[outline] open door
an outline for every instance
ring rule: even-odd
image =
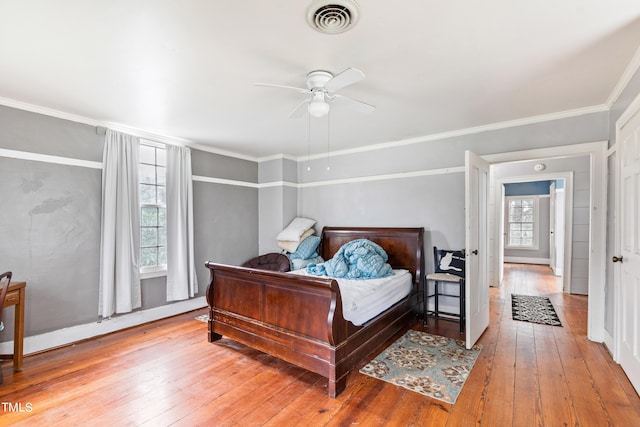
[[[620,129],[616,139],[619,146],[618,159],[619,176],[618,221],[616,219],[616,235],[619,239],[617,256],[613,256],[611,261],[615,263],[615,278],[616,300],[615,312],[617,316],[615,327],[617,341],[616,346],[617,359],[636,390],[640,393],[640,323],[638,315],[640,308],[640,225],[638,219],[640,215],[640,105],[629,119]]]
[[[466,346],[469,350],[477,341],[489,325],[489,276],[488,272],[489,248],[488,229],[489,164],[474,153],[466,150],[465,157],[465,220],[466,224],[465,301],[465,316]]]

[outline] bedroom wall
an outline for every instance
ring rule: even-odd
[[[97,320],[101,199],[101,167],[104,136],[97,134],[95,127],[26,111],[0,106],[0,199],[6,202],[0,214],[0,271],[11,270],[15,281],[26,281],[25,335],[29,337],[78,325],[93,323]],[[258,221],[257,163],[241,160],[193,149],[195,243],[196,265],[199,284],[199,296],[203,295],[208,282],[208,271],[204,266],[205,260],[234,263],[254,253],[257,247]],[[165,277],[142,280],[142,310],[166,305]],[[0,336],[0,342],[13,340],[13,308],[8,308],[3,317],[7,327]],[[241,186],[216,183],[215,179],[237,180]],[[14,158],[33,155],[39,160]]]
[[[496,130],[362,152],[332,156],[330,172],[323,168],[324,157],[312,162],[311,172],[306,170],[306,162],[298,166],[298,176],[302,184],[298,194],[299,212],[318,220],[318,230],[325,225],[404,226],[423,226],[426,232],[425,245],[430,255],[432,246],[464,248],[464,151],[468,149],[482,155],[605,140],[608,136],[608,114],[603,112]],[[427,256],[427,272],[433,268],[433,260]]]

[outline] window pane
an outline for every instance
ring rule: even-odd
[[[156,228],[145,227],[141,229],[141,247],[149,247],[158,245],[158,233]]]
[[[165,247],[159,247],[158,250],[158,265],[165,265],[167,264],[166,249]]]
[[[166,246],[166,241],[167,237],[166,233],[166,229],[165,227],[161,227],[159,228],[158,229],[158,246]]]
[[[162,148],[163,149],[159,148],[157,150],[157,165],[162,166],[166,166],[166,149]]]
[[[166,203],[166,188],[164,187],[157,187],[157,203],[163,205],[167,204]]]
[[[152,185],[140,184],[140,188],[139,199],[140,204],[156,204],[156,187]]]
[[[152,184],[156,184],[156,177],[155,166],[151,165],[139,165],[139,179],[140,183]]]
[[[163,167],[157,167],[157,184],[165,186],[166,185],[166,181],[165,176],[166,175],[165,168]]]
[[[166,227],[166,208],[162,207],[161,207],[159,208],[158,209],[158,225],[162,227]]]
[[[158,208],[152,207],[143,207],[141,210],[141,226],[158,226]]]
[[[154,248],[141,248],[141,267],[150,267],[158,265],[157,261],[158,259],[157,248],[153,247]]]
[[[153,147],[141,144],[139,146],[139,159],[140,163],[153,164],[155,164],[155,155],[156,149]]]
[[[166,200],[166,152],[163,145],[149,142],[148,145],[141,142],[139,153],[139,196],[141,207],[140,240],[141,267],[153,267],[166,265],[166,210],[165,206]]]

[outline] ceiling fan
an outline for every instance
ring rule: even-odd
[[[336,91],[362,80],[366,77],[363,72],[354,68],[348,68],[335,76],[327,71],[319,70],[308,72],[306,83],[307,89],[282,85],[262,83],[257,83],[254,85],[290,89],[308,96],[296,106],[289,116],[291,118],[301,117],[307,110],[313,117],[321,117],[329,113],[330,107],[330,102],[334,102],[345,105],[357,111],[364,113],[370,113],[375,110],[375,106],[335,93]]]

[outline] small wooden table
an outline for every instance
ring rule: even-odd
[[[14,305],[15,309],[14,318],[15,316],[14,327],[14,345],[13,362],[14,372],[22,371],[23,355],[24,323],[25,290],[26,282],[14,282],[9,285],[4,305],[4,308]]]

